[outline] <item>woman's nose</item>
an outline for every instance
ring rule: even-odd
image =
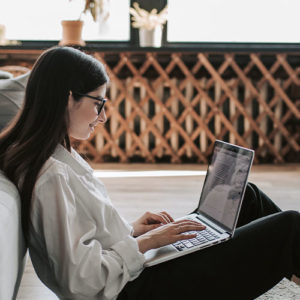
[[[106,113],[105,112],[105,108],[103,108],[100,113],[99,116],[99,120],[101,123],[105,123],[107,120]]]

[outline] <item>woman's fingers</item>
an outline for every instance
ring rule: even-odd
[[[161,215],[162,215],[167,219],[168,223],[174,222],[174,220],[171,216],[171,215],[164,211],[159,213]]]
[[[196,234],[181,234],[177,236],[176,241],[191,239],[196,237],[198,235]]]
[[[150,249],[156,248],[173,243],[180,240],[188,239],[196,237],[196,234],[189,232],[192,231],[200,231],[206,228],[204,225],[198,222],[191,220],[185,219],[187,220],[182,220],[166,224],[162,226],[162,223],[148,224],[147,226],[152,228],[144,235],[138,237],[139,245],[141,251],[146,251]]]
[[[192,220],[184,219],[186,220],[181,220],[174,222],[172,222],[166,221],[163,215],[159,215],[153,214],[150,216],[156,221],[154,222],[153,220],[148,223],[148,225],[156,224],[160,223],[161,224],[167,225],[170,227],[167,227],[170,234],[180,234],[185,232],[194,230],[198,231],[202,230],[206,228],[204,225],[199,222]]]
[[[205,227],[205,225],[204,225],[198,221],[196,221],[188,219],[182,219],[184,220],[179,220],[174,222],[173,224],[183,225],[186,224],[197,225],[195,226],[200,225]]]
[[[200,231],[206,228],[205,227],[205,226],[200,223],[192,221],[188,221],[188,222],[174,224],[175,226],[175,230],[177,234],[180,234],[189,231]]]
[[[195,233],[190,233],[190,231],[200,231],[205,229],[206,227],[200,223],[191,220],[189,221],[182,222],[175,224],[174,241],[185,240],[193,238],[194,238],[198,235]]]
[[[155,214],[157,213],[149,213],[148,220],[147,218],[148,224],[156,223],[160,223],[165,224],[169,223],[169,221],[167,217],[163,214],[159,213]]]
[[[147,213],[146,214],[146,220],[148,224],[159,223],[166,224],[170,223],[174,221],[172,217],[167,213],[166,212],[154,213],[149,212]]]

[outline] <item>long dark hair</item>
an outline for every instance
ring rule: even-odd
[[[26,239],[28,235],[31,200],[34,186],[40,171],[45,162],[53,153],[58,144],[63,144],[70,152],[70,140],[68,134],[68,99],[70,91],[85,94],[108,82],[108,77],[102,64],[89,55],[70,47],[54,47],[43,52],[34,65],[27,84],[23,108],[10,124],[0,135],[0,168],[8,178],[15,184],[19,191],[21,199],[21,212],[23,229]],[[74,95],[75,100],[81,100]]]

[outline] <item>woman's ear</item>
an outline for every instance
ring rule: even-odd
[[[69,91],[69,96],[68,96],[70,100],[70,98],[71,96],[74,101],[74,99],[72,91]]]

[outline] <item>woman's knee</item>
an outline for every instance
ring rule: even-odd
[[[280,215],[283,221],[284,222],[292,226],[300,226],[300,213],[294,210],[288,210],[280,213]]]
[[[257,193],[258,189],[253,183],[248,183],[245,190],[242,206],[242,210],[245,210],[249,215],[249,212],[254,213],[252,212],[256,211],[259,206],[258,195]]]

